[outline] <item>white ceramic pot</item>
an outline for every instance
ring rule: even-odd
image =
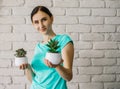
[[[60,63],[62,58],[60,53],[48,53],[50,52],[46,53],[46,57],[45,58],[51,62],[53,64],[59,64]]]
[[[20,66],[20,65],[28,63],[27,57],[15,57],[15,64],[16,66]]]

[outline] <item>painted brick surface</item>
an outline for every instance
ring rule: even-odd
[[[37,5],[45,5],[50,9],[54,16],[53,29],[58,34],[66,34],[70,35],[74,42],[75,54],[73,64],[73,78],[69,83],[67,81],[68,89],[120,89],[120,49],[120,1],[118,0],[0,0],[0,89],[30,89],[30,82],[26,79],[24,71],[19,70],[19,68],[15,67],[14,62],[14,53],[16,49],[21,47],[25,48],[28,52],[27,56],[30,62],[33,55],[36,43],[42,40],[42,36],[33,28],[30,18],[30,14],[33,8]]]

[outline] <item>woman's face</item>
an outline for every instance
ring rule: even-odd
[[[45,12],[39,11],[34,15],[33,16],[32,18],[33,22],[32,21],[33,25],[40,33],[45,34],[49,34],[49,33],[52,29],[52,27],[53,17],[51,17],[47,14]]]

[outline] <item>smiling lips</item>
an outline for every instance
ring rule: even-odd
[[[44,28],[40,29],[40,31],[44,32],[46,29],[47,28]]]
[[[44,32],[46,29],[47,28],[42,28],[41,30],[39,27],[38,31]]]

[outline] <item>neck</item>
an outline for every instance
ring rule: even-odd
[[[46,43],[56,35],[53,31],[51,33],[44,35],[43,36],[43,41],[41,42]]]

